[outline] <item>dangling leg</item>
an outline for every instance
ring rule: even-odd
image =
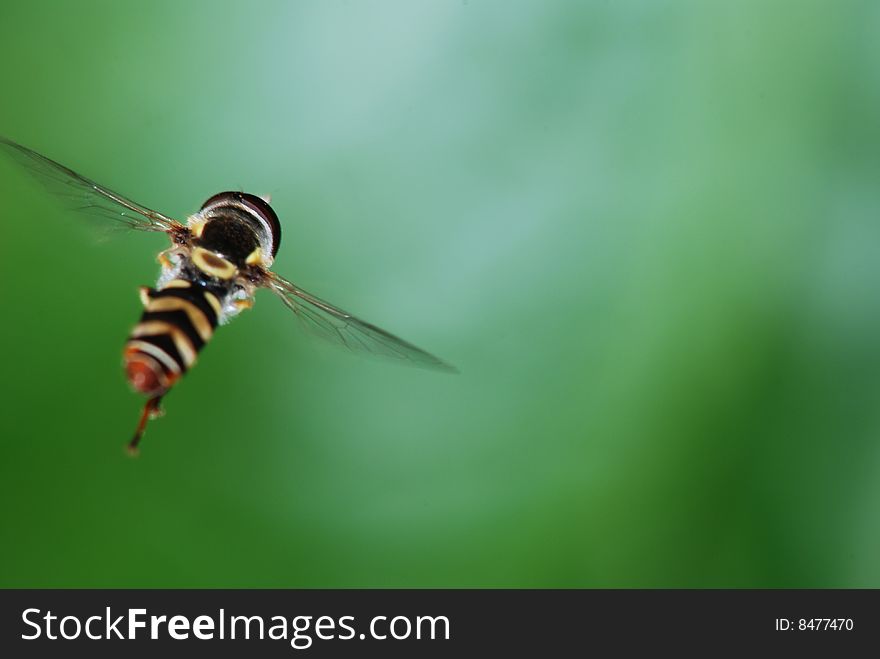
[[[160,252],[157,256],[157,260],[163,269],[172,270],[176,265],[175,261],[179,259],[180,249],[176,245]],[[176,260],[172,260],[173,257]]]
[[[133,437],[128,446],[128,451],[131,456],[137,456],[139,452],[138,445],[144,433],[147,422],[158,417],[163,413],[160,404],[162,396],[160,395],[149,399],[145,404]]]

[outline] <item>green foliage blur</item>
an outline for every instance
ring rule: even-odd
[[[154,282],[163,235],[103,235],[98,222],[67,211],[6,158],[0,158],[0,351],[0,587],[880,587],[880,59],[880,3],[852,1],[624,2],[279,0],[275,2],[5,2],[0,7],[0,131],[147,205],[182,219],[220,189],[270,194],[285,231],[275,269],[303,287],[455,363],[462,374],[451,376],[360,358],[313,341],[270,293],[216,335],[196,367],[166,399],[167,415],[149,426],[137,461],[123,451],[143,404],[123,380],[120,347],[141,312],[136,287]]]

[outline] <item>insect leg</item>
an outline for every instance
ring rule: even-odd
[[[149,399],[145,404],[133,437],[128,446],[129,455],[133,456],[137,456],[139,452],[138,445],[144,433],[147,422],[151,419],[156,418],[162,414],[160,403],[162,397],[161,395]]]
[[[157,260],[164,269],[172,269],[174,266],[169,256],[176,250],[172,247],[159,253],[157,256]]]

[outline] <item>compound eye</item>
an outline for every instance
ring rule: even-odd
[[[281,240],[281,227],[277,215],[266,200],[256,195],[235,191],[225,191],[210,197],[202,206],[201,210],[228,205],[246,209],[249,214],[253,216],[254,220],[271,241],[271,254],[273,259],[277,254]]]
[[[221,204],[221,202],[238,201],[241,193],[233,191],[226,191],[214,195],[205,201],[200,210],[204,210],[208,207]]]
[[[277,254],[281,239],[281,227],[277,215],[266,200],[258,196],[246,193],[240,193],[242,203],[250,208],[253,212],[257,214],[268,229],[271,236],[272,245],[271,252],[273,260]]]

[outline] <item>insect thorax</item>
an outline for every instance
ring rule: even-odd
[[[241,212],[231,208],[224,208],[222,214],[209,218],[205,223],[199,235],[193,238],[193,245],[208,251],[228,261],[240,269],[244,267],[248,258],[260,247],[260,240],[249,219]]]
[[[244,278],[237,276],[227,279],[222,279],[208,275],[195,263],[191,252],[185,248],[178,248],[169,251],[162,263],[162,269],[155,288],[160,290],[177,285],[177,282],[188,282],[192,286],[201,288],[213,294],[220,303],[221,309],[218,319],[219,324],[224,324],[251,304],[254,294],[254,287]]]

